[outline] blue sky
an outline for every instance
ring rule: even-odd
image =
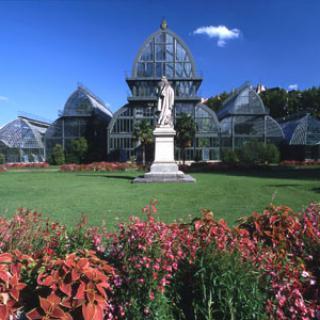
[[[163,17],[167,19],[169,28],[181,36],[190,48],[196,62],[198,71],[204,80],[199,92],[200,96],[207,97],[238,86],[248,80],[255,84],[260,81],[268,87],[279,86],[286,88],[295,84],[301,89],[320,85],[320,0],[247,0],[222,1],[138,0],[98,1],[92,0],[65,0],[11,1],[1,0],[0,5],[0,125],[14,119],[20,110],[54,120],[68,97],[75,89],[78,82],[82,83],[111,106],[114,112],[125,103],[129,91],[125,82],[125,76],[130,74],[133,61],[138,50],[148,35],[157,30]]]

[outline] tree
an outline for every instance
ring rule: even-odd
[[[50,163],[57,165],[61,165],[65,163],[65,156],[64,151],[62,145],[58,144],[56,144],[53,148],[52,152],[51,157]]]
[[[196,130],[196,126],[194,121],[192,117],[186,113],[182,113],[180,117],[177,119],[175,128],[176,130],[176,142],[177,146],[181,149],[182,153],[182,157],[183,163],[184,165],[185,163],[186,154],[185,149],[191,146],[195,135]]]
[[[146,145],[153,143],[153,129],[148,120],[144,119],[143,120],[135,125],[133,132],[133,139],[142,145],[142,158],[143,164],[145,167],[145,161]]]
[[[222,92],[222,93],[216,96],[210,97],[205,103],[206,105],[214,111],[217,112],[221,110],[223,106],[223,103],[229,95],[227,92]]]
[[[78,138],[80,139],[76,139],[71,142],[71,157],[78,163],[83,163],[88,150],[88,145],[87,140],[83,137]]]
[[[270,115],[275,118],[278,118],[283,117],[288,115],[288,95],[287,91],[281,88],[276,87],[276,88],[267,89],[267,90],[260,93],[260,96],[264,104],[270,111]]]
[[[0,165],[5,163],[5,155],[2,153],[0,153]]]

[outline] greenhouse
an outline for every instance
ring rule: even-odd
[[[195,63],[190,51],[182,39],[167,27],[166,21],[163,21],[159,30],[149,36],[140,49],[134,61],[132,69],[132,76],[126,79],[131,92],[127,104],[116,113],[108,128],[108,152],[110,159],[119,160],[139,159],[140,151],[136,141],[132,140],[132,133],[135,125],[143,119],[149,120],[151,126],[155,126],[157,119],[155,113],[157,102],[157,87],[162,76],[166,76],[175,91],[175,117],[179,117],[180,113],[186,113],[192,116],[197,125],[197,133],[192,145],[187,151],[187,160],[201,159],[206,160],[219,159],[219,124],[214,112],[203,105],[199,105],[200,99],[197,93],[203,79],[197,75]],[[176,160],[181,159],[180,151],[176,147]],[[152,146],[146,156],[152,159]]]
[[[248,82],[243,85],[234,91],[225,101],[222,108],[217,115],[220,121],[221,135],[221,149],[230,149],[234,150],[242,147],[246,143],[253,140],[260,141],[267,143],[271,143],[280,144],[284,137],[283,131],[277,121],[274,120],[269,114],[260,97]]]
[[[40,162],[45,161],[46,156],[45,153],[44,138],[46,130],[49,126],[49,123],[21,116],[20,115],[17,119],[9,123],[0,129],[0,151],[5,157],[5,161],[9,163],[12,162]]]
[[[309,113],[304,113],[300,114],[296,114],[286,118],[279,121],[284,133],[286,145],[282,146],[282,155],[284,159],[294,159],[298,160],[313,159],[320,159],[320,120],[313,116]]]
[[[87,140],[89,148],[88,161],[93,160],[91,161],[105,160],[106,156],[106,129],[112,117],[112,113],[105,105],[102,100],[97,97],[85,87],[81,85],[79,85],[76,91],[72,93],[68,99],[60,116],[48,129],[45,135],[47,156],[49,160],[54,146],[58,144],[62,146],[67,156],[70,154],[72,141],[81,137],[83,137]]]

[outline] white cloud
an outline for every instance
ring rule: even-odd
[[[10,99],[8,97],[4,96],[0,96],[0,102],[3,101],[1,102],[6,102]]]
[[[291,84],[288,86],[288,90],[290,91],[294,90],[298,90],[299,86],[298,88],[298,84]]]
[[[235,28],[234,29],[230,29],[224,25],[214,26],[210,25],[212,26],[204,26],[200,27],[193,31],[193,34],[197,35],[198,34],[204,34],[208,36],[210,37],[208,38],[217,38],[217,44],[219,47],[223,47],[226,45],[226,41],[229,40],[239,38],[240,34],[240,30]]]

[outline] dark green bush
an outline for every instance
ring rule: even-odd
[[[224,150],[222,154],[222,161],[227,164],[234,164],[238,162],[239,162],[239,160],[238,156],[236,152],[232,150]]]
[[[84,163],[84,161],[88,152],[88,145],[87,140],[83,137],[78,138],[80,139],[76,139],[71,142],[71,147],[69,151],[68,149],[67,156],[67,162],[70,163],[78,163],[76,164]]]
[[[267,144],[265,147],[265,162],[270,163],[279,163],[280,159],[280,153],[276,145],[272,144]]]
[[[0,153],[0,164],[4,164],[5,162],[5,155],[2,153]]]
[[[59,165],[61,165],[65,163],[65,158],[64,151],[62,145],[58,144],[56,144],[53,149],[50,160],[50,164]]]
[[[237,151],[238,156],[241,163],[252,164],[278,163],[280,158],[280,154],[278,148],[273,144],[266,144],[260,141],[250,141],[242,146],[242,148]]]

